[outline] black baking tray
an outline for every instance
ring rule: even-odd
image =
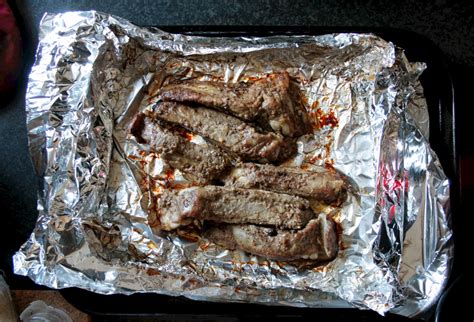
[[[430,115],[430,144],[438,156],[445,172],[451,182],[451,201],[453,215],[457,212],[459,197],[458,158],[456,151],[455,105],[453,85],[447,62],[443,54],[437,46],[428,39],[415,33],[397,29],[379,28],[357,28],[281,27],[191,26],[161,26],[160,29],[170,32],[204,36],[256,36],[287,35],[317,35],[342,32],[373,33],[404,49],[409,60],[424,62],[428,65],[420,79],[424,89]],[[221,303],[189,300],[183,297],[174,297],[154,294],[112,295],[102,295],[76,288],[62,289],[61,294],[73,305],[79,309],[92,315],[94,320],[107,321],[118,321],[151,318],[155,321],[232,321],[264,319],[297,321],[312,319],[339,321],[410,321],[410,319],[392,314],[383,317],[374,312],[355,309],[329,309],[299,308],[283,306],[273,306],[239,303]],[[432,313],[434,309],[419,316],[434,319]]]

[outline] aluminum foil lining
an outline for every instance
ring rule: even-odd
[[[448,279],[453,251],[449,223],[449,183],[428,141],[428,110],[418,78],[426,65],[408,62],[402,50],[372,34],[331,34],[319,36],[225,37],[200,37],[167,33],[157,29],[140,28],[123,19],[94,11],[45,14],[40,24],[40,40],[35,63],[29,77],[26,106],[30,153],[42,185],[38,200],[39,218],[31,237],[14,256],[15,273],[29,277],[39,284],[54,288],[77,287],[104,294],[150,292],[214,301],[234,301],[310,307],[348,307],[369,308],[382,314],[389,311],[408,316],[419,315],[435,302]],[[333,167],[345,175],[351,183],[351,194],[335,216],[340,228],[340,250],[336,259],[316,268],[299,267],[223,249],[204,240],[191,240],[179,233],[163,234],[155,229],[152,207],[156,185],[167,166],[157,156],[144,155],[128,130],[135,114],[153,104],[153,94],[166,80],[188,78],[217,79],[229,83],[243,81],[285,69],[299,86],[308,112],[316,127],[315,133],[298,139],[298,156],[288,162],[296,166],[324,165]],[[174,180],[181,180],[178,172]],[[150,177],[159,179],[150,183]]]

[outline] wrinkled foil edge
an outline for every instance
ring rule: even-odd
[[[92,28],[96,28],[97,41],[103,45],[112,41],[117,49],[128,38],[137,38],[145,45],[162,50],[176,50],[176,38],[157,30],[150,31],[133,26],[123,19],[93,12],[79,12],[60,15],[46,14],[41,22],[40,37],[36,63],[30,75],[27,96],[27,120],[30,150],[37,173],[40,177],[45,177],[51,169],[51,154],[57,153],[50,144],[62,137],[50,137],[52,130],[50,108],[56,108],[56,117],[61,114],[61,106],[66,112],[74,108],[84,111],[94,104],[86,98],[92,89],[89,75],[99,51],[88,47],[92,43],[85,42],[86,49],[94,54],[87,56],[82,71],[84,77],[58,85],[48,58],[52,55],[64,61],[84,58],[80,54],[84,44],[76,43],[78,35],[90,33]],[[15,273],[28,276],[38,283],[55,288],[75,286],[106,294],[139,292],[146,289],[144,280],[140,291],[131,281],[139,268],[133,265],[119,269],[108,275],[95,278],[85,275],[67,263],[61,263],[61,254],[65,255],[71,245],[63,245],[65,249],[48,249],[48,240],[59,236],[54,233],[68,226],[77,249],[68,251],[85,251],[88,247],[82,248],[87,233],[77,219],[107,215],[107,209],[87,209],[87,205],[103,198],[112,151],[112,145],[93,150],[87,168],[92,170],[86,176],[98,188],[93,192],[86,191],[82,196],[84,200],[72,199],[70,207],[63,207],[61,196],[71,191],[51,191],[51,182],[44,181],[44,190],[40,191],[38,208],[39,216],[37,225],[29,240],[14,257]],[[424,142],[427,169],[425,179],[421,185],[427,193],[415,219],[409,218],[398,223],[403,228],[405,222],[415,225],[417,221],[424,220],[423,236],[430,236],[430,245],[423,250],[423,260],[419,270],[406,280],[405,286],[407,298],[393,312],[409,316],[415,315],[427,308],[439,295],[448,277],[452,252],[451,231],[449,227],[449,185],[434,154]],[[281,37],[259,38],[260,41],[240,39],[223,48],[219,43],[223,39],[218,37],[210,41],[201,37],[177,36],[183,45],[179,49],[186,55],[232,51],[249,52],[277,43],[277,48],[289,48],[298,46],[293,37]],[[285,290],[286,295],[271,296],[254,301],[280,304],[337,307],[348,305],[327,294],[327,300],[320,294],[295,290]],[[419,140],[427,140],[426,116],[426,103],[418,102],[419,112],[410,115]],[[326,43],[338,47],[345,47],[357,38],[334,35],[318,37],[295,37],[300,41],[307,42],[326,39]],[[104,109],[102,118],[103,124],[95,139],[111,137],[113,131]],[[171,295],[183,295],[193,298],[211,300],[215,287],[210,286],[206,296],[159,290],[159,292]],[[213,298],[218,299],[227,293],[229,300],[245,301],[245,296],[233,294],[233,289],[229,287],[226,291],[221,290]],[[77,87],[76,97],[63,97],[64,87]],[[119,25],[126,34],[117,37],[112,34],[118,30],[107,29],[109,25]],[[405,104],[406,110],[414,112],[412,95],[406,95],[409,99]],[[45,205],[50,209],[53,202],[59,202],[55,214],[45,212]],[[64,29],[58,42],[51,40],[58,35],[51,30]],[[103,269],[106,265],[99,259],[96,266]],[[410,112],[403,110],[399,114],[405,119]],[[280,300],[291,294],[293,301]],[[63,131],[79,130],[72,125]],[[62,177],[62,173],[54,173],[56,180]],[[61,248],[61,240],[57,240],[56,247]],[[66,213],[75,207],[78,212]],[[116,283],[120,276],[124,280],[120,283]],[[87,133],[88,129],[78,129]],[[405,66],[412,66],[405,62]]]

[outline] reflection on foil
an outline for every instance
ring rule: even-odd
[[[418,78],[425,65],[408,62],[402,51],[389,42],[370,34],[333,34],[318,36],[234,37],[199,37],[171,34],[155,29],[139,28],[120,18],[89,11],[45,15],[40,26],[40,40],[35,63],[30,74],[26,102],[30,152],[38,175],[43,178],[38,204],[39,215],[37,225],[30,238],[14,256],[15,273],[31,277],[36,283],[55,288],[74,286],[105,294],[119,293],[152,292],[213,301],[236,301],[312,307],[351,307],[369,308],[382,314],[389,311],[412,317],[427,309],[436,300],[447,280],[452,256],[451,231],[449,227],[449,185],[436,156],[429,147],[427,107]],[[191,78],[212,79],[234,83],[282,70],[287,71],[300,89],[305,106],[317,131],[298,140],[298,155],[287,163],[296,166],[320,165],[334,167],[351,181],[352,192],[334,217],[340,227],[340,250],[336,259],[324,265],[310,268],[270,261],[237,251],[229,251],[198,238],[191,228],[164,235],[158,228],[158,221],[152,207],[163,186],[159,183],[168,169],[159,156],[147,153],[129,134],[129,127],[136,114],[154,102],[156,89],[171,81]],[[178,171],[173,174],[172,184],[189,184]],[[197,143],[204,142],[197,136],[192,138]]]

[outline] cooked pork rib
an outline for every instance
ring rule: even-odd
[[[242,159],[256,161],[264,163],[280,161],[286,159],[294,153],[296,147],[294,142],[274,133],[259,133],[256,129],[242,121],[232,116],[210,109],[202,107],[191,107],[181,104],[173,102],[160,102],[154,108],[150,116],[154,118],[158,118],[168,122],[180,125],[220,145],[226,149],[240,156]]]
[[[321,215],[316,219],[311,220],[302,230],[283,230],[257,226],[253,225],[231,225],[227,224],[210,227],[204,234],[207,239],[230,250],[238,249],[270,259],[287,261],[301,259],[309,259],[321,261],[333,259],[336,255],[337,251],[337,243],[335,227],[334,223],[323,215]]]
[[[260,190],[246,189],[237,189],[213,186],[187,188],[177,191],[165,190],[158,200],[158,210],[162,229],[171,230],[197,219],[228,223],[243,224],[272,225],[278,227],[296,229],[304,227],[315,215],[311,209],[307,200],[299,197]]]
[[[267,190],[296,195],[310,199],[324,202],[328,204],[335,203],[343,199],[346,190],[344,182],[339,174],[321,167],[316,170],[304,170],[297,168],[268,165],[260,165],[249,163],[245,163],[233,169],[229,175],[224,178],[226,185],[238,188],[247,188]]]
[[[286,136],[295,137],[307,133],[309,129],[307,116],[295,94],[290,91],[290,78],[287,72],[273,74],[258,80],[249,85],[244,84],[229,86],[222,83],[205,81],[191,81],[168,85],[161,89],[159,96],[161,100],[188,103],[196,103],[217,109],[223,110],[247,121],[255,121],[265,128],[270,128]]]
[[[189,179],[204,183],[217,178],[231,163],[231,159],[225,152],[210,144],[206,145],[199,145],[191,142],[185,138],[167,129],[157,122],[141,114],[137,116],[132,128],[131,133],[136,137],[139,142],[145,142],[149,144],[151,150],[158,152],[162,158],[173,168],[181,170]]]

